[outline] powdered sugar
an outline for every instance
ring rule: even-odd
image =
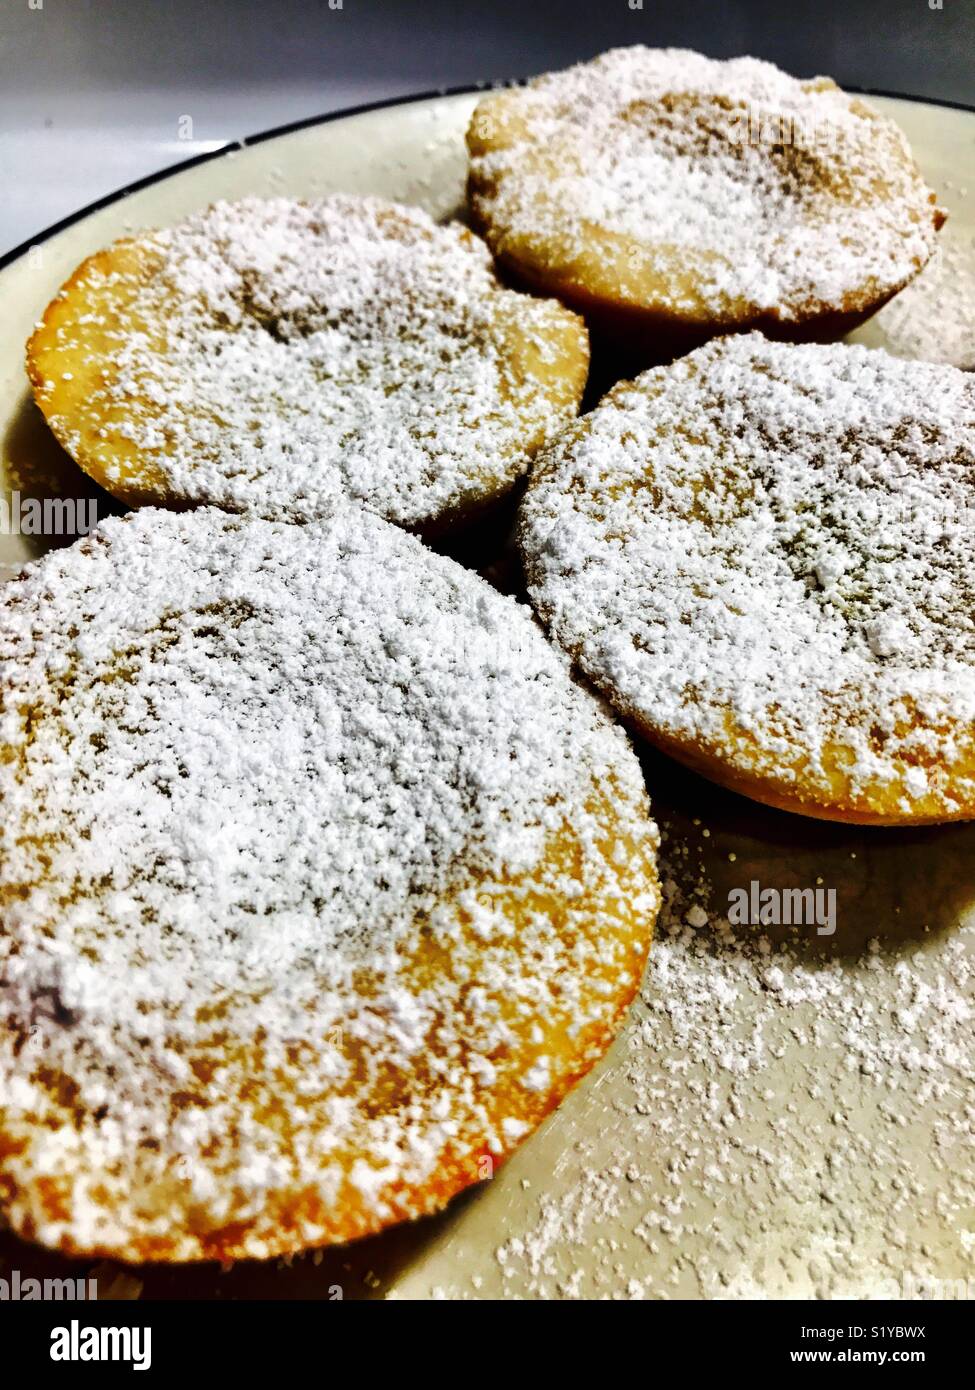
[[[488,98],[474,118],[472,156],[474,207],[494,250],[570,283],[607,238],[604,257],[617,265],[619,300],[725,323],[752,321],[764,314],[792,323],[831,309],[851,312],[877,303],[909,281],[931,256],[941,219],[897,126],[822,78],[802,82],[755,58],[715,61],[691,51],[634,46],[610,51],[590,62],[537,78],[524,91]]]
[[[805,781],[829,787],[824,755],[831,742],[847,749],[852,786],[895,784],[909,768],[913,776],[903,810],[918,802],[949,814],[973,803],[975,785],[944,776],[975,719],[975,579],[970,540],[975,506],[975,381],[954,368],[907,362],[861,348],[776,345],[752,335],[720,340],[674,364],[620,386],[542,459],[522,508],[522,537],[533,599],[556,635],[619,708],[665,734],[719,746],[735,766],[736,739],[726,739],[728,717],[786,777],[798,758]]]
[[[3,1178],[11,1220],[42,1240],[139,1256],[262,1252],[360,1232],[442,1202],[460,1155],[511,1148],[600,1050],[638,976],[656,901],[643,780],[624,737],[570,679],[525,609],[369,514],[342,507],[328,520],[303,527],[240,520],[206,508],[180,515],[144,508],[43,561],[3,591],[1,664],[3,736],[0,979]]]
[[[438,227],[425,212],[372,199],[337,196],[308,203],[278,198],[218,204],[173,229],[146,235],[135,244],[149,272],[115,272],[120,297],[135,292],[101,344],[106,380],[64,410],[47,402],[60,358],[47,359],[39,397],[63,443],[84,462],[86,447],[105,460],[106,483],[124,496],[147,486],[159,502],[207,502],[276,519],[318,516],[335,495],[348,495],[400,523],[415,526],[447,518],[503,494],[525,470],[534,448],[575,410],[585,373],[585,333],[563,308],[500,287],[485,246],[457,223]],[[61,329],[59,347],[82,341],[91,325],[82,303]],[[129,460],[134,444],[137,456],[121,473],[111,451]],[[559,375],[562,360],[577,377],[567,383]],[[97,283],[105,270],[93,264],[86,276]],[[86,428],[95,429],[98,445],[85,446]]]
[[[975,1193],[971,1173],[972,998],[974,926],[922,943],[871,940],[862,950],[851,944],[867,932],[877,889],[867,884],[864,907],[843,912],[847,948],[829,955],[801,940],[770,941],[765,930],[731,929],[708,876],[696,874],[693,840],[664,835],[665,902],[643,992],[606,1085],[591,1090],[578,1138],[551,1183],[521,1220],[510,1220],[496,1254],[499,1289],[536,1297],[635,1298],[912,1297],[973,1269],[963,1243]],[[703,910],[707,923],[692,928],[689,917]],[[800,866],[817,858],[799,849]]]
[[[871,321],[867,330],[871,336],[881,335],[882,345],[894,354],[907,358],[946,363],[962,369],[975,370],[975,239],[970,232],[965,239],[952,236],[950,228],[942,237],[932,259],[915,281],[896,297]]]

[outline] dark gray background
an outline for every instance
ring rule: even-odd
[[[843,84],[975,105],[975,0],[945,0],[939,11],[926,0],[711,0],[643,0],[643,10],[632,10],[629,0],[432,0],[343,0],[341,10],[317,0],[32,0],[4,0],[0,9],[0,174],[5,192],[0,209],[0,252],[84,203],[153,170],[241,135],[347,105],[428,89],[511,79],[587,57],[614,44],[638,42],[694,47],[718,57],[750,52],[800,75],[828,72]],[[193,117],[193,142],[178,139],[180,116]]]

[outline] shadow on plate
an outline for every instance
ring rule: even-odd
[[[687,898],[695,886],[712,912],[725,913],[730,891],[758,881],[762,888],[834,890],[836,932],[820,936],[814,928],[756,927],[774,941],[787,941],[808,961],[859,957],[872,939],[880,939],[886,951],[906,952],[952,930],[975,906],[975,822],[921,827],[868,827],[808,818],[771,808],[709,782],[634,736],[633,742],[642,764],[654,812],[666,835],[663,856],[664,873],[677,878]],[[438,543],[435,548],[482,574],[502,590],[525,601],[524,578],[512,539],[519,497],[513,497],[496,514]]]
[[[55,438],[29,392],[25,392],[0,443],[5,474],[5,491],[19,493],[22,499],[36,499],[42,503],[49,501],[93,502],[96,519],[122,513],[126,509],[83,472]],[[72,529],[59,534],[20,535],[30,552],[26,559],[35,558],[52,549],[71,544],[76,537]]]
[[[708,781],[641,742],[638,748],[655,814],[666,836],[663,853],[664,865],[689,897],[696,883],[711,912],[726,914],[732,889],[748,889],[754,879],[763,888],[792,889],[817,888],[835,891],[835,932],[820,936],[814,926],[751,928],[777,942],[786,940],[807,960],[861,956],[869,941],[879,938],[885,951],[904,953],[954,929],[975,906],[975,823],[900,828],[859,826],[811,819],[766,807]]]
[[[128,1265],[112,1261],[65,1257],[20,1240],[9,1231],[0,1232],[0,1277],[8,1278],[15,1268],[23,1279],[97,1279],[100,1300],[267,1300],[356,1301],[383,1299],[396,1276],[431,1246],[447,1235],[452,1225],[477,1198],[477,1188],[458,1196],[443,1213],[403,1224],[346,1246],[331,1247],[285,1259],[236,1262],[225,1269],[214,1263]]]

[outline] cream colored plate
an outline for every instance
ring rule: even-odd
[[[101,1265],[97,1272],[104,1295],[371,1297],[609,1296],[616,1297],[854,1296],[975,1290],[975,1194],[972,1135],[973,936],[975,932],[975,826],[886,833],[813,823],[756,807],[647,755],[648,786],[668,836],[664,871],[672,879],[669,923],[711,921],[655,945],[642,997],[613,1053],[497,1176],[438,1218],[360,1244],[282,1265],[135,1271]],[[363,190],[417,203],[444,217],[461,208],[465,167],[462,134],[476,97],[464,95],[387,107],[285,134],[179,172],[83,218],[0,271],[5,336],[0,354],[0,411],[6,495],[79,498],[94,495],[85,478],[55,446],[26,394],[22,346],[45,303],[81,259],[122,234],[174,221],[218,198]],[[871,346],[974,365],[975,114],[876,97],[907,132],[923,170],[951,213],[941,262],[856,336]],[[807,926],[791,933],[790,955],[781,959],[761,955],[762,928],[746,929],[737,944],[719,936],[714,917],[727,910],[728,892],[754,879],[769,888],[820,886],[837,892],[837,931],[828,939]],[[7,1238],[0,1249],[0,1266],[50,1274],[67,1264]],[[14,570],[52,542],[27,535],[2,535],[0,565]],[[940,1289],[933,1280],[972,1281]]]

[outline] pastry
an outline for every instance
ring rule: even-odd
[[[971,540],[975,501],[975,378],[952,367],[897,359],[862,347],[777,344],[755,334],[721,338],[673,364],[620,384],[539,459],[520,511],[519,532],[532,601],[553,635],[621,714],[649,740],[704,775],[775,807],[829,819],[880,824],[937,822],[975,817],[975,562]]]
[[[474,220],[501,263],[519,282],[583,311],[603,339],[621,349],[670,356],[717,334],[754,328],[785,339],[829,339],[847,333],[911,280],[929,260],[943,218],[896,125],[824,77],[801,81],[758,59],[712,60],[692,51],[638,47],[611,50],[595,60],[537,78],[526,87],[492,93],[478,105],[469,127],[469,193]]]
[[[350,1239],[439,1208],[457,1191],[488,1176],[606,1050],[640,981],[658,901],[654,831],[639,766],[624,733],[570,675],[526,608],[364,509],[341,503],[329,517],[297,526],[201,508],[182,513],[145,507],[42,559],[0,594],[0,1210],[18,1234],[63,1251],[135,1261],[257,1258]]]
[[[28,367],[36,400],[61,444],[98,483],[128,505],[214,505],[275,519],[303,520],[322,514],[335,496],[348,496],[405,527],[437,531],[467,521],[510,491],[547,435],[575,414],[588,372],[588,340],[582,320],[553,301],[543,301],[500,286],[483,243],[458,224],[438,225],[422,211],[370,198],[335,196],[305,203],[281,198],[217,204],[174,228],[118,242],[84,262],[50,305],[28,345]]]

